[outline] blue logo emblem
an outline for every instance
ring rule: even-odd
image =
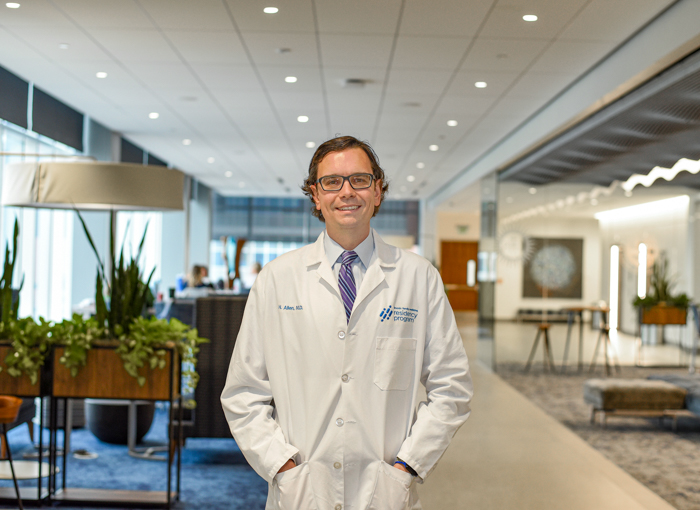
[[[392,316],[393,312],[392,306],[390,305],[382,310],[380,314],[381,322],[383,322],[388,319]]]

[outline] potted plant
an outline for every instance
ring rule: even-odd
[[[17,245],[19,234],[19,223],[15,220],[11,252],[8,241],[6,245],[3,273],[0,282],[0,387],[5,394],[28,396],[40,396],[40,379],[41,369],[50,350],[52,340],[50,335],[51,325],[42,319],[37,322],[30,317],[18,319],[19,301],[19,292],[23,285],[23,278],[17,290],[12,288],[13,277],[17,254]]]
[[[147,226],[135,255],[126,261],[123,245],[118,257],[115,251],[113,225],[110,229],[109,276],[82,216],[76,211],[89,242],[98,260],[95,297],[96,312],[94,318],[84,320],[77,315],[71,320],[55,325],[53,335],[56,352],[54,363],[54,392],[56,396],[161,400],[170,398],[170,371],[175,370],[176,377],[182,362],[185,385],[194,388],[198,380],[196,368],[198,345],[208,340],[199,337],[196,330],[174,319],[169,321],[146,317],[146,311],[153,299],[149,286],[154,271],[146,278],[138,264],[146,238]]]
[[[668,260],[662,256],[653,263],[650,278],[650,290],[644,298],[636,297],[632,304],[640,310],[640,323],[645,324],[670,325],[686,325],[687,309],[690,304],[690,299],[685,293],[673,294],[675,282],[668,272]]]

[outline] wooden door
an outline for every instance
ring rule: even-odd
[[[478,287],[476,280],[478,242],[442,241],[441,246],[441,274],[446,287],[448,298],[454,311],[476,311],[478,307]]]

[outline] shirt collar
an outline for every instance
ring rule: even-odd
[[[375,245],[373,235],[373,230],[370,230],[370,232],[366,239],[363,241],[353,250],[358,256],[365,269],[368,267],[373,254]],[[324,246],[326,255],[331,267],[339,260],[345,249],[336,242],[325,231],[324,242]]]

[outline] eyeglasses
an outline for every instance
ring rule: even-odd
[[[374,175],[365,173],[359,173],[348,176],[343,176],[335,175],[325,176],[315,181],[315,183],[320,183],[324,191],[340,191],[344,185],[345,181],[349,181],[352,188],[356,190],[369,188],[371,186],[374,179]]]

